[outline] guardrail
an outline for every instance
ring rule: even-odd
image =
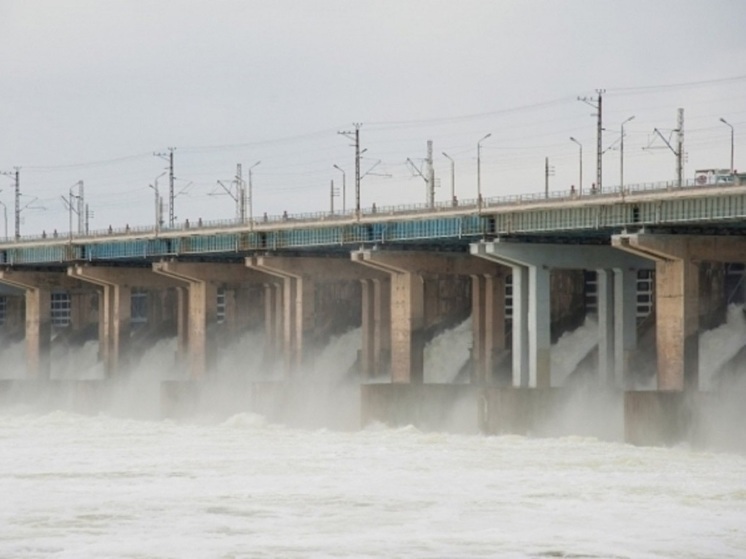
[[[670,192],[679,188],[676,180],[629,185],[622,189],[618,186],[604,188],[603,192],[587,191],[582,193],[570,190],[500,196],[481,199],[468,199],[456,201],[440,201],[431,206],[425,203],[388,206],[372,206],[361,209],[359,220],[383,216],[414,217],[447,211],[462,213],[469,213],[506,206],[529,205],[554,202],[617,198],[638,193]],[[229,233],[236,229],[263,230],[272,229],[279,224],[326,224],[330,222],[353,223],[359,221],[354,209],[343,212],[315,212],[294,214],[268,215],[243,221],[238,218],[218,220],[205,220],[199,219],[195,222],[187,220],[172,227],[131,226],[93,230],[86,234],[64,233],[25,235],[17,239],[5,239],[6,243],[20,244],[50,240],[91,240],[114,236],[151,237],[204,230],[224,230]],[[682,188],[704,189],[730,186],[719,184],[698,184],[692,179],[683,182]]]

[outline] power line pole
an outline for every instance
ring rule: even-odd
[[[653,132],[658,135],[668,148],[676,157],[676,164],[677,186],[682,189],[683,185],[683,176],[684,150],[683,146],[684,142],[684,108],[679,108],[677,112],[677,128],[673,131],[677,133],[677,148],[675,149],[656,127]]]
[[[175,224],[175,209],[174,204],[175,200],[174,183],[174,155],[175,147],[168,147],[168,153],[156,152],[153,155],[168,161],[169,165],[169,225],[172,229]]]
[[[425,192],[426,198],[426,205],[429,207],[434,207],[435,182],[434,177],[434,169],[432,157],[432,152],[433,144],[432,140],[428,140],[427,145],[427,156],[425,160],[425,167],[424,172],[417,167],[411,159],[407,158],[406,163],[410,165],[414,172],[419,175],[425,182],[426,188]]]
[[[242,176],[242,163],[237,163],[235,180],[236,184],[237,195],[239,202],[238,216],[241,224],[245,223],[246,217],[246,188]]]
[[[677,143],[678,147],[677,160],[677,180],[679,189],[683,187],[683,177],[684,155],[684,151],[683,147],[684,141],[684,108],[679,108],[677,112]]]
[[[602,160],[603,150],[602,143],[603,141],[602,136],[603,130],[602,107],[603,94],[605,93],[605,89],[596,89],[597,97],[595,102],[591,99],[584,97],[578,97],[578,100],[584,102],[594,108],[597,112],[590,116],[597,116],[597,169],[596,192],[601,193],[602,191]]]
[[[428,201],[429,207],[433,208],[435,203],[435,180],[433,160],[433,144],[432,140],[428,140],[427,145],[427,154],[428,176],[428,185],[429,189],[428,196]]]
[[[20,167],[14,167],[14,172],[0,172],[0,174],[14,178],[15,202],[15,209],[14,213],[15,217],[15,240],[20,240],[20,216],[21,212],[20,201]]]
[[[361,153],[360,148],[360,134],[359,134],[362,123],[353,123],[355,131],[340,131],[338,133],[354,141],[355,153],[355,192],[356,202],[355,211],[356,219],[360,219],[361,214],[360,195],[360,183],[361,179],[360,172],[360,157]]]
[[[554,175],[554,167],[549,165],[549,158],[545,156],[545,198],[549,198],[549,177]]]

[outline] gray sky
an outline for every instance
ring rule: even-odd
[[[688,179],[698,168],[729,167],[730,131],[718,118],[725,117],[736,129],[736,168],[746,166],[746,2],[731,0],[406,1],[279,0],[267,1],[108,1],[0,0],[0,171],[21,167],[22,206],[38,198],[23,214],[22,234],[68,230],[68,215],[60,198],[77,180],[85,180],[87,201],[94,212],[91,228],[153,224],[153,192],[149,187],[166,163],[151,154],[175,145],[177,189],[177,219],[233,219],[235,204],[215,183],[233,177],[236,164],[253,165],[254,213],[329,211],[330,180],[342,186],[337,164],[347,171],[347,209],[354,205],[354,153],[348,140],[336,133],[362,121],[363,172],[380,160],[381,164],[362,182],[362,204],[382,206],[425,202],[425,183],[404,164],[407,157],[421,165],[429,138],[434,141],[438,201],[450,197],[450,165],[441,151],[455,159],[457,197],[464,199],[476,197],[476,144],[487,132],[493,135],[482,144],[482,189],[484,196],[544,192],[544,157],[556,169],[549,188],[561,191],[578,182],[579,148],[568,139],[574,135],[584,146],[584,187],[595,178],[595,121],[592,108],[576,99],[604,88],[605,149],[618,141],[621,121],[636,116],[625,128],[625,184],[674,179],[675,159],[669,149],[642,150],[665,145],[652,134],[656,127],[667,133],[676,126],[676,108],[684,107]],[[619,151],[611,148],[604,157],[604,185],[619,184]],[[0,176],[0,200],[9,206],[9,228],[12,233],[12,181]]]

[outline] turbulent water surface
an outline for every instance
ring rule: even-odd
[[[475,410],[467,407],[459,425],[469,427],[463,434],[424,433],[412,427],[392,429],[381,426],[345,432],[317,428],[337,417],[358,418],[359,386],[349,376],[361,339],[358,329],[332,341],[318,358],[308,378],[321,379],[293,405],[302,408],[286,426],[271,424],[257,414],[205,415],[178,422],[158,419],[160,381],[183,374],[173,368],[174,340],[161,342],[146,354],[128,380],[122,383],[105,414],[95,416],[19,407],[0,409],[0,558],[79,558],[408,557],[604,557],[627,558],[666,557],[746,557],[746,454],[713,453],[687,447],[643,448],[586,437],[533,438],[468,434],[475,429]],[[586,433],[621,440],[621,399],[606,400],[576,387],[576,396],[546,433]],[[702,384],[711,385],[725,364],[742,350],[746,327],[741,308],[731,308],[728,323],[700,337]],[[428,382],[453,382],[468,357],[469,329],[464,323],[434,339],[425,352]],[[595,345],[595,325],[589,322],[554,346],[551,359],[560,385]],[[55,358],[55,375],[61,378],[101,378],[93,345]],[[241,371],[261,352],[262,336],[249,336],[230,351],[222,351],[218,371]],[[18,343],[0,355],[3,378],[22,377],[23,353]],[[722,427],[741,429],[733,420]],[[743,380],[740,370],[728,373]]]
[[[746,456],[698,452],[688,448],[642,448],[581,438],[532,439],[514,436],[489,437],[422,433],[412,428],[397,429],[373,428],[359,432],[307,431],[266,424],[260,416],[239,414],[221,423],[183,423],[83,416],[61,412],[31,415],[20,413],[0,414],[0,558],[165,557],[744,557],[746,553]]]

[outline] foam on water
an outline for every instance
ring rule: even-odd
[[[640,448],[579,437],[532,439],[517,436],[489,437],[422,433],[415,429],[369,429],[361,432],[301,431],[268,424],[255,414],[241,414],[214,426],[83,416],[57,412],[42,416],[0,415],[0,556],[17,558],[160,557],[611,557],[739,557],[746,553],[746,458],[738,455],[699,453],[683,448]]]

